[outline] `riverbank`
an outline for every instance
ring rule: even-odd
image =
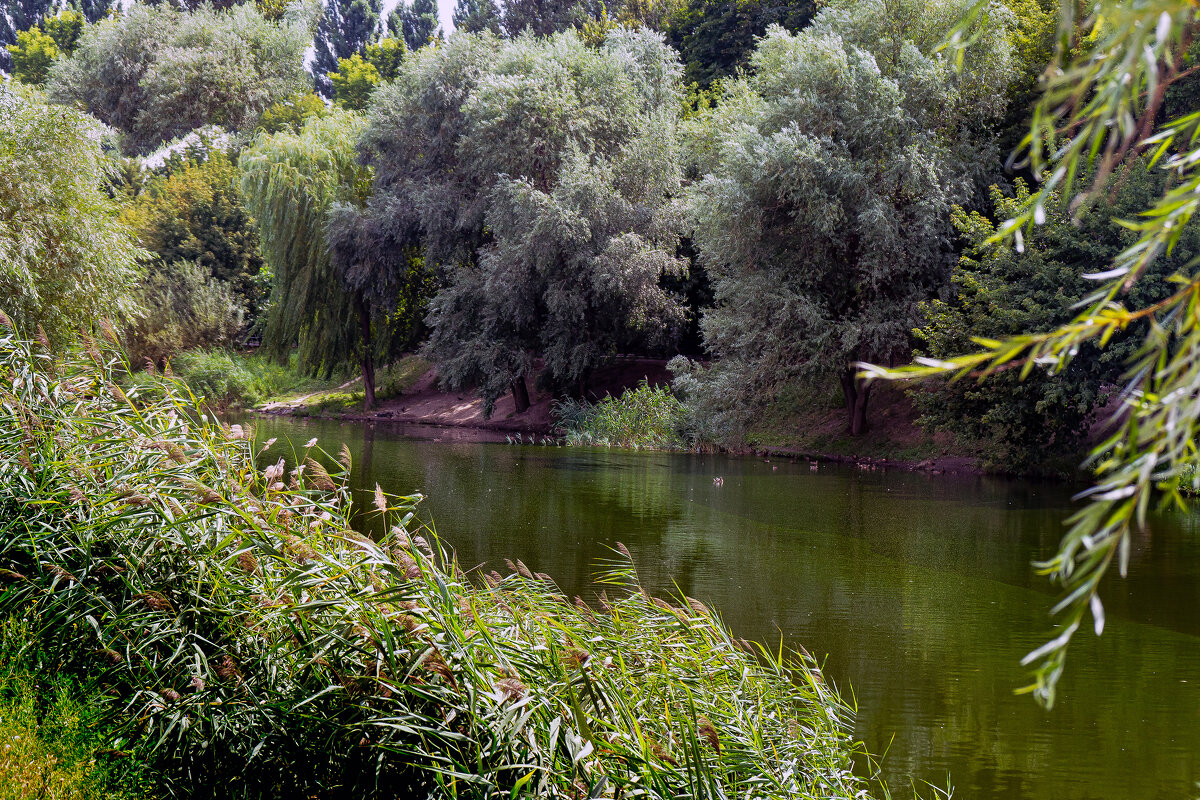
[[[979,456],[963,452],[948,434],[930,434],[917,423],[918,414],[901,387],[881,384],[875,391],[872,428],[858,438],[846,435],[843,409],[830,404],[778,404],[767,411],[750,431],[745,443],[721,448],[731,453],[784,459],[853,464],[863,469],[905,469],[940,474],[980,474],[986,471]],[[374,411],[363,411],[358,379],[333,387],[269,402],[252,409],[255,413],[404,425],[457,430],[456,440],[497,441],[496,433],[509,438],[518,436],[535,441],[554,435],[553,395],[530,385],[530,408],[522,414],[516,413],[511,394],[498,399],[491,417],[485,416],[483,401],[473,392],[445,392],[438,387],[436,368],[418,359],[401,362],[400,372],[409,378],[397,394],[385,394]],[[622,358],[594,374],[589,394],[594,401],[617,396],[645,381],[650,387],[670,385],[665,359]]]
[[[411,356],[405,362],[411,379],[394,394],[382,394],[376,408],[371,411],[362,410],[361,382],[356,379],[330,390],[315,392],[265,403],[252,409],[258,413],[363,421],[369,421],[481,430],[531,437],[546,437],[553,433],[555,422],[553,412],[554,394],[538,389],[530,380],[530,408],[518,415],[511,394],[507,394],[497,400],[490,416],[486,416],[483,400],[473,392],[448,392],[438,388],[437,368]],[[644,380],[653,386],[669,384],[670,376],[663,360],[629,357],[619,359],[595,372],[589,385],[589,399],[596,400],[619,395]]]
[[[0,373],[18,375],[0,408],[0,483],[0,533],[8,544],[0,557],[0,620],[21,616],[40,621],[31,643],[55,655],[54,669],[65,676],[95,676],[118,712],[113,746],[144,762],[161,790],[216,796],[606,796],[616,787],[648,787],[659,796],[867,796],[867,784],[852,768],[862,749],[851,737],[853,710],[831,687],[810,655],[757,647],[737,638],[703,602],[679,594],[663,599],[644,590],[628,550],[615,542],[601,579],[606,588],[592,604],[565,596],[551,577],[516,562],[507,573],[466,574],[448,549],[412,516],[420,495],[394,497],[375,485],[372,514],[385,532],[375,541],[355,532],[348,447],[314,438],[264,471],[248,431],[212,421],[177,380],[163,380],[160,395],[135,405],[116,384],[109,356],[97,353],[51,364],[29,342],[0,341]]]

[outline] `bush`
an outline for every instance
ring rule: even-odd
[[[229,350],[217,348],[191,350],[179,354],[169,365],[170,377],[165,381],[163,376],[152,370],[135,374],[127,383],[148,397],[161,398],[170,387],[172,377],[193,394],[198,401],[211,408],[249,407],[303,389],[313,389],[314,380],[299,375],[293,364],[284,365],[255,353],[248,355]]]
[[[627,390],[618,397],[610,396],[595,404],[574,400],[556,402],[553,410],[559,431],[571,445],[591,445],[659,449],[666,450],[687,448],[689,443],[686,433],[687,419],[684,407],[666,386],[650,387],[644,378],[636,389]]]
[[[126,331],[126,343],[134,359],[161,365],[169,358],[186,349],[200,347],[219,347],[231,345],[242,328],[245,310],[229,284],[211,276],[205,268],[191,261],[160,262],[151,265],[140,287],[140,301],[145,311]]]
[[[348,450],[337,463],[309,443],[288,478],[283,460],[260,471],[248,432],[208,421],[169,380],[162,399],[141,403],[112,384],[120,361],[89,343],[78,360],[59,362],[10,337],[0,341],[0,568],[7,584],[0,596],[0,615],[17,612],[38,620],[38,644],[63,673],[101,676],[139,753],[149,758],[164,791],[189,796],[611,796],[862,797],[864,785],[853,773],[847,709],[808,657],[749,653],[701,603],[682,598],[674,605],[641,592],[625,550],[606,579],[618,596],[601,598],[602,612],[562,596],[549,579],[516,563],[515,574],[470,582],[429,531],[412,530],[414,497],[390,498],[377,488],[374,502],[388,535],[376,543],[352,532]]]

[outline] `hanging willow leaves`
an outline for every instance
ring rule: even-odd
[[[248,208],[260,226],[263,255],[272,278],[263,345],[276,356],[285,358],[293,344],[298,344],[298,368],[308,373],[326,374],[353,361],[360,340],[352,296],[345,289],[332,266],[326,242],[326,219],[335,202],[363,204],[371,184],[371,171],[357,162],[355,146],[362,123],[360,116],[336,110],[323,118],[309,118],[297,134],[287,130],[269,136],[261,134],[240,158],[241,188]]]

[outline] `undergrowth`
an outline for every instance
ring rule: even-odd
[[[142,764],[117,748],[123,743],[105,723],[110,699],[96,692],[96,685],[46,671],[36,647],[32,647],[27,624],[11,618],[0,624],[0,800],[134,800],[146,796],[147,781]]]
[[[245,408],[282,396],[323,387],[326,383],[299,375],[293,365],[285,365],[256,353],[248,354],[217,348],[185,351],[176,355],[168,364],[164,375],[151,368],[131,374],[121,383],[127,388],[136,387],[143,397],[164,391],[163,378],[173,378],[182,383],[199,401],[214,409]]]
[[[374,511],[390,534],[375,542],[352,531],[349,451],[342,447],[332,476],[316,457],[321,444],[311,441],[290,474],[283,461],[259,465],[251,431],[212,422],[177,378],[163,378],[152,393],[118,388],[115,378],[128,368],[114,351],[88,339],[82,353],[60,360],[29,343],[5,335],[0,346],[0,616],[22,615],[49,674],[94,679],[127,750],[150,767],[160,793],[182,797],[466,797],[865,798],[867,784],[852,772],[851,713],[807,655],[769,652],[740,641],[698,600],[652,598],[641,589],[626,551],[614,554],[597,607],[563,596],[551,579],[515,563],[510,574],[465,575],[431,530],[416,528],[412,511],[419,498],[374,494]]]

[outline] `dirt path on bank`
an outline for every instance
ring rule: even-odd
[[[260,413],[326,417],[351,420],[365,420],[485,430],[530,436],[548,436],[552,434],[554,422],[552,411],[553,395],[537,389],[532,379],[529,384],[531,407],[523,413],[517,415],[511,393],[507,393],[497,401],[490,417],[484,415],[484,402],[474,392],[445,392],[438,387],[436,368],[430,368],[403,394],[383,400],[371,413],[360,410],[317,410],[310,401],[319,400],[320,392],[284,402],[269,403],[254,410]],[[589,385],[589,400],[598,401],[610,395],[618,395],[646,380],[652,385],[667,384],[670,378],[664,359],[620,358],[595,372]],[[362,382],[359,378],[338,388],[344,391]]]

